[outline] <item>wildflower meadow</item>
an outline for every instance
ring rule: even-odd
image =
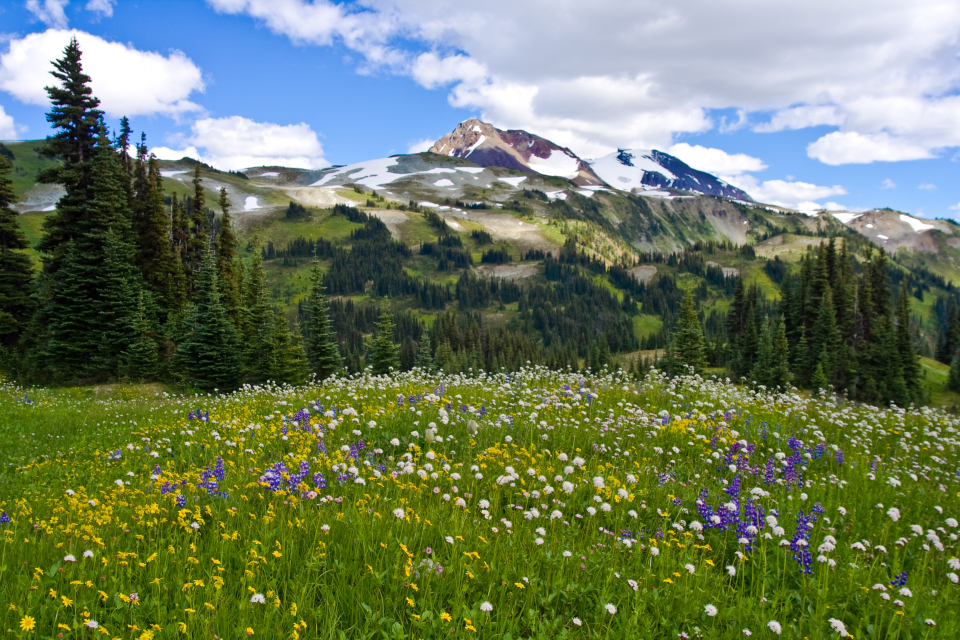
[[[590,377],[532,367],[515,374],[434,376],[418,373],[331,379],[320,385],[246,387],[230,395],[120,394],[107,400],[72,392],[0,387],[0,627],[6,637],[138,639],[183,638],[735,638],[960,638],[957,541],[960,495],[957,418],[937,409],[876,408],[834,398],[755,390],[697,376],[668,379],[653,371],[641,381],[616,373]]]

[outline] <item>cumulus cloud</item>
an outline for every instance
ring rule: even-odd
[[[742,153],[730,154],[720,149],[703,147],[699,145],[690,145],[686,143],[678,143],[669,148],[668,153],[682,160],[694,168],[724,177],[732,176],[750,172],[756,172],[764,170],[767,166],[762,160]]]
[[[881,189],[894,189],[898,185],[888,178],[883,180],[881,184]]]
[[[834,196],[847,194],[846,189],[840,185],[828,186],[822,186],[800,181],[786,181],[777,179],[760,182],[755,176],[745,174],[738,176],[730,176],[727,181],[751,195],[754,199],[762,203],[771,204],[808,212],[827,208],[827,205],[820,204],[815,201]],[[834,203],[828,203],[832,206],[842,209],[842,205]]]
[[[424,138],[408,145],[407,153],[420,153],[428,151],[434,144],[435,140],[430,138]]]
[[[174,50],[165,55],[159,53],[139,50],[125,44],[107,41],[97,36],[76,30],[51,29],[10,41],[8,51],[0,56],[0,88],[25,103],[47,106],[48,100],[44,87],[55,81],[49,73],[52,68],[50,61],[59,58],[72,37],[76,37],[82,50],[84,71],[90,76],[93,93],[100,99],[103,110],[111,117],[162,114],[176,117],[184,113],[202,111],[200,107],[188,99],[192,93],[205,90],[201,70],[182,52]]]
[[[116,0],[89,0],[85,7],[86,10],[96,13],[103,17],[112,17],[113,13],[113,8]]]
[[[323,149],[316,133],[305,123],[286,125],[258,122],[238,116],[220,118],[201,118],[192,125],[192,134],[184,142],[190,145],[180,149],[162,147],[151,150],[161,159],[179,159],[185,156],[199,159],[221,170],[237,170],[254,166],[273,165],[312,169],[320,168],[330,165],[323,157]]]
[[[17,129],[13,117],[5,113],[5,111],[2,105],[0,105],[0,140],[13,140],[17,138]]]
[[[838,131],[825,135],[807,146],[808,156],[829,165],[838,165],[854,163],[871,163],[877,161],[896,161],[934,158],[933,150],[926,145],[907,139],[895,137],[885,132],[863,134],[851,131]]]
[[[602,154],[619,147],[668,147],[678,134],[703,131],[718,126],[730,130],[763,120],[753,128],[759,132],[825,126],[838,127],[841,135],[812,144],[810,156],[831,164],[931,157],[945,148],[960,146],[959,108],[960,62],[956,55],[960,5],[953,0],[871,0],[758,3],[752,1],[665,3],[658,0],[590,3],[560,0],[546,8],[543,3],[500,0],[367,0],[354,4],[315,0],[207,0],[219,12],[248,15],[296,42],[324,45],[340,42],[364,55],[367,67],[381,67],[407,74],[428,88],[449,87],[449,100],[454,105],[479,110],[484,119],[500,126],[531,129],[581,153]],[[737,109],[736,122],[712,122],[711,109]],[[410,42],[422,43],[431,53],[408,50]],[[903,147],[894,153],[882,136]]]
[[[69,4],[69,0],[28,0],[25,4],[26,9],[32,13],[37,19],[49,27],[65,28],[68,22],[64,8]]]
[[[840,125],[844,123],[845,118],[836,105],[804,105],[778,110],[768,122],[755,125],[752,129],[757,132],[775,132],[785,130],[793,130],[824,125]]]

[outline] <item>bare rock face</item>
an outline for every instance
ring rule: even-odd
[[[437,141],[429,151],[433,153],[467,159],[481,166],[495,166],[519,170],[528,173],[564,177],[582,186],[600,186],[604,183],[587,164],[567,148],[560,147],[548,140],[522,130],[503,131],[476,119],[470,119],[459,124],[454,131]]]
[[[833,215],[850,227],[891,253],[896,253],[900,248],[929,253],[939,253],[940,249],[934,236],[934,232],[941,232],[947,236],[947,244],[952,247],[960,228],[953,224],[940,220],[919,219],[904,213],[890,209],[877,209],[859,213],[834,213]]]

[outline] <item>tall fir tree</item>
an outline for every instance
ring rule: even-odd
[[[194,169],[194,175],[193,180],[194,192],[191,204],[191,216],[189,222],[189,233],[187,243],[187,274],[195,272],[200,268],[201,258],[210,236],[210,231],[206,211],[205,197],[201,172],[201,162],[197,160]]]
[[[194,302],[188,313],[185,323],[188,333],[185,339],[178,347],[178,357],[187,381],[203,390],[233,390],[239,385],[241,369],[239,349],[235,330],[221,302],[214,244],[210,240],[204,253],[201,268],[197,275],[197,289]]]
[[[761,327],[758,352],[752,373],[752,378],[756,383],[768,386],[771,375],[771,371],[773,359],[773,343],[767,322],[762,322]]]
[[[225,187],[221,187],[220,193],[219,204],[222,214],[221,226],[217,241],[217,249],[218,269],[224,305],[235,326],[239,329],[242,325],[241,298],[240,283],[237,265],[237,239],[234,231],[230,214],[230,205]]]
[[[0,155],[0,359],[6,364],[13,365],[14,351],[34,309],[34,304],[31,296],[33,288],[33,268],[29,257],[23,250],[29,247],[27,240],[19,224],[17,211],[11,207],[15,199],[11,181],[8,175],[12,166],[5,156]],[[4,364],[0,364],[1,371]]]
[[[946,385],[946,389],[956,392],[960,392],[960,354],[954,356],[950,368]]]
[[[840,346],[840,333],[836,325],[836,314],[831,290],[827,285],[822,294],[817,316],[812,329],[809,342],[810,359],[808,363],[808,370],[813,371],[818,365],[822,363],[822,371],[828,381],[833,381],[837,354]]]
[[[83,226],[67,244],[57,272],[46,274],[48,291],[42,312],[48,326],[49,338],[44,353],[49,370],[60,380],[90,377],[100,378],[117,374],[120,356],[126,349],[135,335],[136,302],[142,283],[133,264],[135,248],[129,241],[131,218],[124,181],[123,168],[107,136],[104,128],[101,133],[90,167],[91,178],[90,199],[84,204]]]
[[[424,330],[421,336],[420,343],[418,344],[414,364],[414,366],[428,373],[433,373],[435,370],[433,351],[430,334],[429,330]]]
[[[183,303],[184,293],[179,279],[177,258],[174,254],[171,239],[172,232],[171,219],[167,212],[162,189],[162,179],[157,158],[152,154],[146,159],[146,144],[138,145],[139,154],[134,183],[135,197],[138,207],[135,216],[137,236],[137,254],[136,261],[148,289],[161,309],[164,317],[178,312]]]
[[[706,355],[706,344],[702,328],[695,305],[693,291],[687,291],[684,296],[673,336],[673,357],[679,367],[687,366],[692,368],[695,373],[702,373],[707,366]]]
[[[52,75],[61,82],[59,86],[49,86],[45,88],[52,106],[45,118],[56,131],[41,147],[41,154],[61,160],[59,165],[41,171],[38,177],[39,182],[63,185],[65,193],[58,202],[55,211],[44,219],[43,226],[44,234],[37,247],[42,254],[47,274],[52,275],[58,270],[71,240],[75,240],[83,231],[87,205],[92,196],[90,192],[93,180],[92,165],[102,120],[99,100],[91,94],[90,77],[84,73],[81,60],[82,54],[75,37],[64,50],[63,57],[55,61]]]
[[[922,371],[918,360],[910,331],[910,305],[908,288],[903,280],[898,299],[896,321],[897,325],[896,332],[897,350],[903,378],[910,400],[918,403],[922,397]]]
[[[136,324],[137,338],[122,355],[121,360],[122,373],[131,380],[138,381],[146,381],[155,379],[158,373],[158,345],[151,335],[150,325],[147,315],[143,292],[141,291],[138,298],[136,317]]]
[[[382,310],[377,326],[377,332],[370,350],[369,362],[373,375],[384,375],[392,371],[399,371],[400,367],[399,354],[399,347],[394,341],[394,324],[387,303]]]
[[[767,381],[767,385],[772,388],[776,388],[787,389],[791,383],[793,378],[789,366],[789,349],[784,318],[781,316],[778,326],[776,336],[773,342],[770,371]]]
[[[311,270],[311,286],[307,306],[309,317],[309,338],[306,345],[306,349],[311,369],[318,380],[323,380],[342,371],[343,364],[330,316],[329,308],[324,290],[319,261],[314,260]]]
[[[270,374],[269,356],[273,337],[274,323],[266,283],[266,277],[258,239],[254,238],[250,262],[244,273],[243,302],[243,323],[242,340],[244,369],[247,376],[251,379],[258,382],[266,380]]]

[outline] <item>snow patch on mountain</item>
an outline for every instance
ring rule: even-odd
[[[557,176],[572,179],[578,176],[579,170],[579,160],[566,152],[559,150],[552,150],[547,158],[540,158],[536,156],[531,156],[528,160],[528,166],[536,172],[544,175]]]
[[[924,223],[910,216],[903,214],[902,213],[899,217],[901,221],[908,223],[912,227],[914,231],[918,233],[922,231],[935,228],[934,225]]]

